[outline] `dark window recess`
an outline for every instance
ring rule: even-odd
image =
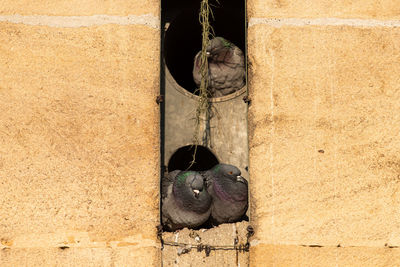
[[[192,75],[194,56],[201,50],[202,38],[202,29],[198,19],[199,15],[200,1],[184,1],[174,0],[172,1],[162,1],[163,19],[163,23],[167,23],[168,27],[165,33],[163,50],[165,62],[172,76],[178,84],[189,92],[194,93],[196,88]],[[219,4],[215,1],[209,1],[214,5],[212,8],[214,16],[210,23],[214,30],[216,36],[221,36],[232,42],[236,45],[246,54],[245,43],[245,19],[244,4],[243,0],[218,0]]]
[[[189,167],[192,160],[195,147],[188,145],[190,146],[185,146],[178,149],[171,157],[168,164],[168,171],[170,172],[176,170],[185,170]],[[195,154],[196,162],[188,169],[191,170],[198,171],[202,171],[207,170],[218,164],[219,162],[215,155],[207,148],[199,145],[197,148],[196,155]]]

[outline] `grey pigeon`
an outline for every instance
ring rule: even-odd
[[[207,51],[209,74],[207,78],[209,79],[208,89],[212,97],[218,97],[230,94],[242,88],[245,84],[245,68],[243,52],[235,45],[222,37],[215,37],[209,41]],[[193,74],[193,78],[197,86],[200,86],[201,80],[201,73],[200,69],[201,63],[201,50],[196,55],[194,61]]]
[[[239,169],[233,165],[223,164],[218,164],[211,169],[201,174],[206,178],[207,190],[212,197],[213,200],[211,210],[211,215],[212,223],[218,224],[237,221],[244,215],[247,210],[248,204],[248,183],[246,179],[242,177]]]
[[[204,184],[204,177],[197,172],[193,171],[184,171],[176,170],[164,177],[162,181],[162,223],[167,230],[175,231],[175,230],[186,227],[190,228],[194,228],[199,226],[209,219],[212,199],[208,193]]]

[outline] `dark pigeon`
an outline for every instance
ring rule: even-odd
[[[211,207],[211,220],[213,224],[217,224],[235,222],[241,219],[246,212],[248,207],[248,183],[246,179],[242,177],[239,169],[233,165],[223,164],[218,164],[210,170],[202,173],[206,180],[207,190],[212,197],[213,201]]]
[[[208,193],[204,184],[204,177],[197,172],[191,171],[184,171],[176,170],[164,177],[162,183],[162,223],[166,230],[174,231],[185,227],[190,228],[195,228],[201,225],[209,219],[212,199]]]
[[[218,97],[230,94],[242,88],[245,84],[245,64],[243,52],[235,45],[229,41],[221,37],[215,37],[208,42],[207,52],[209,73],[208,80],[209,78],[208,90],[212,97]],[[197,86],[199,87],[201,82],[201,74],[200,70],[201,62],[201,51],[196,54],[194,61],[193,78]]]

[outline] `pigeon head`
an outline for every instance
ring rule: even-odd
[[[207,48],[207,52],[211,52],[210,53],[216,50],[217,49],[227,48],[231,48],[232,47],[232,43],[224,38],[222,37],[216,37],[212,39],[211,39],[208,44]]]
[[[189,185],[193,192],[195,197],[198,198],[201,191],[202,192],[204,188],[204,179],[200,174],[196,173],[193,175],[188,176],[186,183]]]
[[[241,176],[240,170],[236,167],[232,165],[226,164],[219,164],[211,169],[212,182],[214,186],[214,190],[219,197],[227,200],[234,201],[247,201],[248,195],[248,183],[245,178]]]
[[[197,173],[193,171],[184,171],[180,173],[179,173],[176,179],[176,183],[177,187],[185,187],[189,188],[193,191],[195,190],[196,191],[197,195],[202,188],[201,185],[202,181],[202,177]]]
[[[227,164],[219,164],[215,166],[214,167],[212,170],[214,173],[216,175],[220,177],[222,176],[223,177],[231,180],[234,182],[242,183],[247,185],[247,180],[241,176],[241,171],[235,166]]]
[[[198,173],[193,171],[183,171],[176,177],[176,182],[174,186],[174,193],[178,198],[182,200],[182,205],[186,208],[190,209],[194,211],[204,212],[204,210],[207,210],[211,203],[211,197],[208,193],[204,185],[204,177]]]
[[[206,51],[208,59],[212,62],[222,62],[229,61],[233,54],[232,53],[232,43],[229,41],[221,37],[215,37],[209,41]]]

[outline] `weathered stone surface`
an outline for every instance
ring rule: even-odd
[[[159,88],[159,32],[156,27],[111,25],[75,28],[31,26],[1,22],[0,27],[0,218],[0,266],[156,266],[160,264],[160,251],[156,244],[155,227],[158,223],[159,161],[159,111],[154,100]],[[251,265],[257,266],[400,266],[398,248],[392,248],[400,245],[399,197],[400,151],[400,65],[399,27],[375,27],[326,26],[273,28],[267,25],[253,25],[249,30],[248,40],[250,61],[249,89],[252,102],[249,113],[251,194],[250,220],[256,232],[251,250]],[[400,20],[400,5],[395,1],[384,0],[378,1],[270,1],[248,0],[249,18],[349,18],[383,20]],[[24,1],[2,1],[0,15],[8,15],[16,21],[20,15],[71,16],[111,15],[120,16],[150,14],[153,19],[159,15],[159,1]],[[237,264],[236,253],[219,251],[204,259],[204,253],[193,252],[177,257],[181,266],[204,260],[204,265],[219,266]],[[225,230],[203,238],[218,241],[231,239],[231,224]],[[247,261],[247,253],[238,255],[242,267]],[[163,253],[176,253],[176,248],[168,247]],[[245,234],[239,226],[239,236]]]
[[[79,231],[88,233],[88,246],[93,242],[109,242],[131,236],[140,244],[144,243],[146,254],[142,263],[147,266],[155,261],[157,255],[155,226],[159,223],[159,110],[155,100],[159,90],[159,31],[143,26],[125,26],[109,25],[85,28],[57,28],[0,23],[0,42],[0,154],[0,203],[2,211],[0,215],[0,238],[3,246],[8,246],[11,252],[21,247],[32,246],[39,236],[50,234],[49,239],[43,238],[43,248],[49,245],[52,233],[71,231]],[[119,249],[122,258],[133,259],[136,251]],[[99,255],[105,259],[109,256]],[[95,251],[93,257],[97,258]]]
[[[260,245],[251,249],[251,266],[274,266],[278,267],[283,266],[291,266],[295,267],[308,266],[322,267],[327,266],[366,266],[370,267],[379,266],[398,266],[400,263],[400,249],[395,248],[354,247],[343,248],[331,247],[306,247],[298,246],[276,245]]]
[[[400,32],[399,28],[313,27],[291,27],[273,28],[266,25],[255,25],[249,29],[248,41],[250,62],[249,87],[252,104],[249,109],[249,133],[251,189],[251,222],[255,227],[257,240],[261,243],[271,244],[371,246],[382,247],[386,244],[400,245],[398,232],[399,226],[400,159],[398,155],[400,150],[400,45]]]
[[[135,0],[131,1],[117,0],[106,1],[96,0],[88,0],[84,1],[74,0],[54,0],[50,1],[46,0],[32,1],[27,0],[15,1],[6,0],[1,2],[0,9],[0,15],[10,15],[14,14],[23,15],[38,15],[79,16],[103,14],[112,15],[118,15],[122,16],[126,15],[151,14],[158,16],[160,2],[155,0]]]
[[[301,18],[313,18],[317,17],[324,18],[362,18],[367,19],[371,18],[376,19],[400,19],[400,6],[398,1],[386,0],[357,0],[353,1],[341,0],[336,1],[324,0],[306,0],[300,1],[278,0],[249,0],[247,1],[249,17],[266,18],[286,18],[290,17]]]
[[[17,248],[0,250],[0,258],[1,266],[7,267],[24,266],[30,266],[34,267],[39,266],[87,266],[100,267],[123,266],[143,266],[144,264],[147,266],[158,266],[160,259],[158,256],[154,257],[154,248],[148,248],[124,247],[112,248],[106,248],[22,248]]]

